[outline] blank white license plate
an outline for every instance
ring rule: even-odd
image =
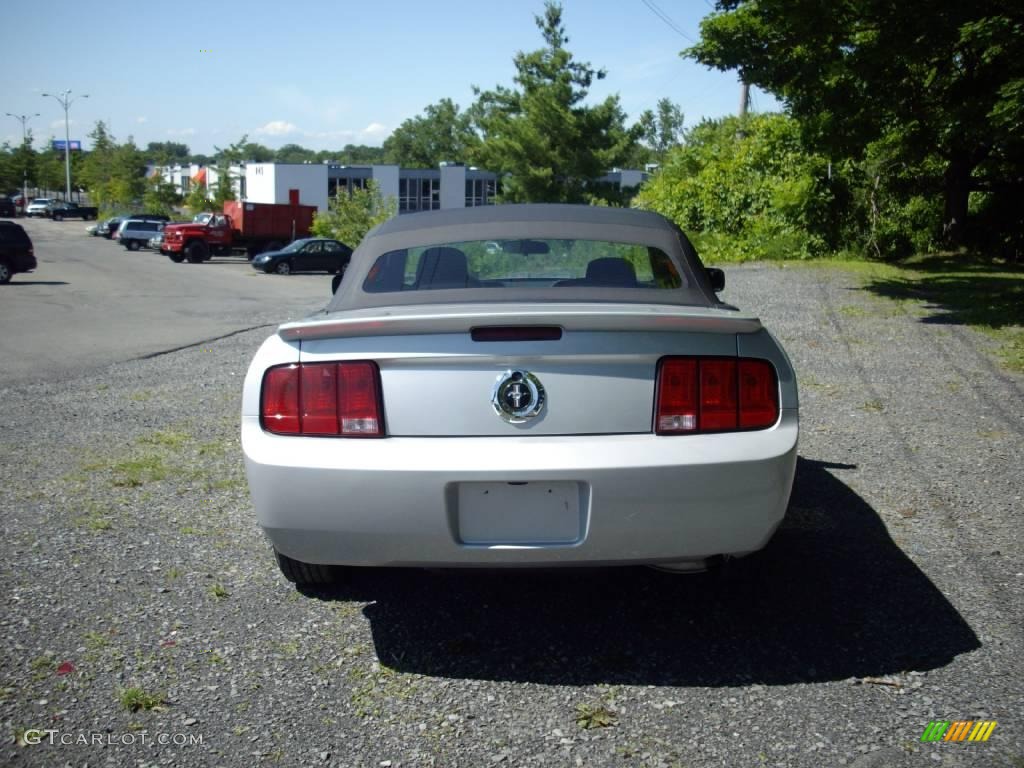
[[[579,541],[584,533],[580,505],[580,483],[560,481],[555,482],[531,482],[523,484],[497,483],[460,483],[458,487],[458,534],[462,543],[488,545],[534,545],[571,544]]]

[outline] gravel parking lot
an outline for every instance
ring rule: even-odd
[[[726,300],[757,310],[786,346],[800,377],[804,429],[796,485],[786,523],[766,550],[718,576],[679,577],[644,569],[548,571],[366,571],[335,592],[303,596],[281,578],[250,509],[238,440],[241,383],[249,358],[270,329],[248,331],[167,354],[0,385],[0,437],[3,612],[0,616],[0,715],[5,733],[0,765],[670,766],[1024,766],[1024,560],[1020,547],[1024,410],[1022,380],[996,367],[986,337],[944,321],[941,308],[880,299],[859,290],[855,278],[832,269],[754,265],[727,269]],[[931,720],[997,720],[998,725],[986,743],[920,742]],[[265,299],[259,312],[284,318],[316,304],[313,293]],[[28,303],[15,312],[0,304],[4,324],[31,321]],[[40,259],[57,263],[80,246],[70,239]]]

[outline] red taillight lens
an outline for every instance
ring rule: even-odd
[[[299,367],[294,365],[271,368],[265,373],[261,395],[261,418],[264,429],[279,434],[298,434],[300,430],[299,403]]]
[[[660,364],[654,430],[659,434],[673,434],[767,428],[775,423],[779,415],[778,386],[775,371],[770,362],[763,360],[728,358],[664,358]]]
[[[338,407],[342,434],[352,436],[380,436],[382,432],[380,397],[378,384],[379,378],[376,364],[368,362],[338,364]]]
[[[302,434],[339,435],[338,413],[337,365],[301,365],[301,404],[302,408],[301,429]]]
[[[668,359],[663,361],[659,380],[656,431],[662,433],[693,432],[697,430],[698,409],[697,390],[697,361],[690,359]]]
[[[355,362],[296,364],[271,368],[265,373],[261,395],[261,421],[264,429],[275,434],[294,435],[372,437],[384,436],[378,369],[373,362]]]
[[[699,361],[700,377],[700,408],[699,429],[704,430],[726,430],[736,428],[738,420],[736,389],[736,360],[716,360],[710,359]]]
[[[778,388],[774,369],[770,363],[764,360],[740,360],[739,365],[739,397],[741,405],[739,416],[739,426],[743,428],[765,428],[774,424],[778,417],[779,406],[778,397]]]

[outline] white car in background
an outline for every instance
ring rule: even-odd
[[[52,205],[57,202],[55,199],[45,198],[35,198],[29,203],[24,214],[28,217],[44,217],[48,216]]]
[[[330,305],[312,318],[283,325],[256,352],[244,384],[241,438],[256,517],[272,544],[285,577],[301,585],[327,584],[349,566],[522,567],[646,564],[681,571],[703,570],[711,561],[750,553],[764,547],[786,512],[797,460],[798,406],[796,379],[785,352],[757,318],[717,300],[725,275],[705,268],[682,231],[660,215],[633,210],[565,205],[504,205],[396,216],[363,239]]]

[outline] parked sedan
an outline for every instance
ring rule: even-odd
[[[281,250],[264,252],[253,258],[251,263],[254,269],[268,273],[286,274],[303,271],[326,271],[330,273],[340,273],[346,269],[352,254],[352,248],[336,240],[317,238],[298,239]]]
[[[330,583],[346,566],[515,567],[646,564],[683,572],[762,549],[785,516],[797,458],[798,405],[795,375],[785,352],[758,319],[718,300],[725,275],[704,267],[683,232],[658,214],[626,209],[555,205],[504,205],[411,214],[382,223],[363,240],[328,307],[310,319],[283,324],[257,351],[244,383],[241,438],[253,506],[286,578],[301,585]]]

